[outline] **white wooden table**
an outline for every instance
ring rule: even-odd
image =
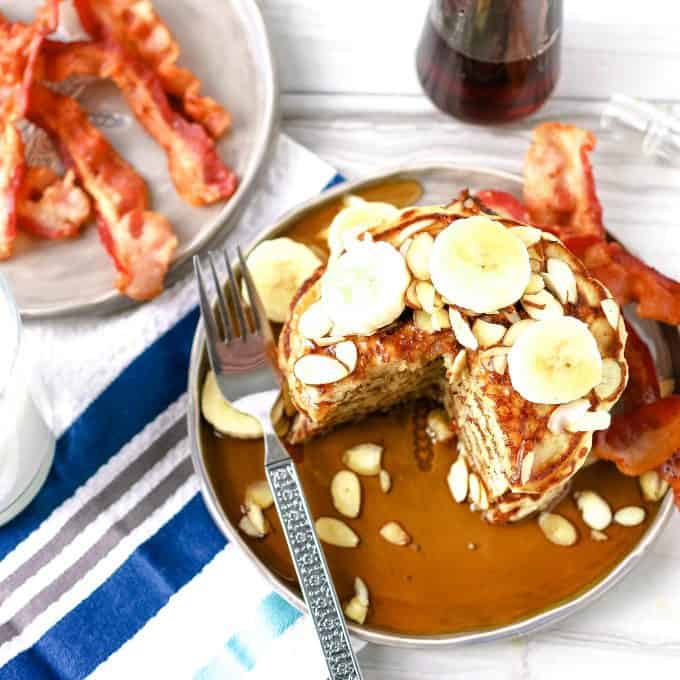
[[[283,129],[353,179],[379,168],[426,159],[460,161],[518,172],[533,124],[542,119],[561,119],[596,129],[603,102],[615,91],[647,98],[680,108],[680,6],[672,0],[648,0],[644,3],[625,3],[601,0],[567,0],[562,77],[555,94],[546,107],[528,121],[503,128],[473,128],[438,113],[421,92],[414,71],[414,52],[429,0],[324,0],[260,0],[274,41],[282,83]],[[526,639],[463,649],[420,652],[369,646],[360,655],[368,679],[517,678],[536,680],[570,678],[680,678],[680,514],[676,516],[646,562],[603,600],[557,627]],[[649,262],[680,279],[680,253],[676,206],[680,179],[680,169],[666,168],[641,156],[637,144],[600,134],[595,169],[607,227]]]

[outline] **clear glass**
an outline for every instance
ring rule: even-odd
[[[54,458],[55,438],[51,425],[51,413],[47,395],[22,332],[21,321],[8,285],[0,274],[0,524],[4,524],[13,518],[30,503],[44,483]]]

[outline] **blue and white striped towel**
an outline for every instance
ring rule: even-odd
[[[317,680],[325,676],[325,667],[308,618],[281,599],[235,547],[226,543],[205,509],[191,465],[184,418],[189,351],[198,316],[194,283],[185,279],[152,302],[115,317],[59,320],[28,326],[28,339],[36,345],[54,404],[58,440],[54,466],[43,489],[25,512],[0,531],[0,677],[21,679],[124,678],[289,678]],[[331,167],[283,135],[238,228],[226,239],[230,245],[249,242],[254,234],[294,204],[319,192],[336,178]]]

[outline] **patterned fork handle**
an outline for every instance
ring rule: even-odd
[[[344,619],[322,550],[320,546],[294,464],[286,452],[286,457],[266,465],[266,471],[304,598],[312,617],[329,671],[331,680],[359,680],[363,678],[353,651]],[[266,436],[265,445],[283,448],[276,437]]]

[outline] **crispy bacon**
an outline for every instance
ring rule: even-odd
[[[75,184],[75,173],[70,169],[63,178],[49,168],[42,166],[27,167],[20,189],[17,210],[18,224],[22,229],[42,238],[55,239],[62,239],[76,236],[90,216],[91,204],[88,195]]]
[[[201,124],[214,138],[218,138],[230,127],[231,118],[228,112],[213,99],[200,94],[201,82],[190,70],[176,66],[180,51],[177,43],[149,0],[76,0],[75,4],[84,27],[96,39],[112,39],[123,46],[127,52],[143,60],[160,79],[164,90],[178,100],[184,113],[191,119]]]
[[[625,349],[625,357],[629,370],[629,380],[620,402],[625,412],[632,411],[643,405],[650,404],[660,399],[660,387],[654,360],[648,347],[632,326],[626,321],[628,336]]]
[[[199,206],[213,203],[231,196],[237,187],[237,177],[220,159],[214,142],[200,125],[189,122],[172,109],[157,77],[145,63],[126,54],[120,46],[110,43],[46,43],[41,61],[41,73],[49,80],[63,80],[74,74],[95,76],[112,79],[119,87],[137,118],[164,149],[167,155],[170,173],[178,193],[190,204]]]
[[[517,221],[527,223],[530,218],[526,208],[519,199],[507,192],[496,190],[482,190],[475,195],[487,207],[503,217],[507,217]]]
[[[166,218],[147,210],[148,196],[144,181],[126,161],[120,157],[103,135],[93,126],[76,101],[35,83],[30,92],[28,115],[32,121],[46,130],[56,143],[66,164],[73,168],[83,186],[94,200],[100,237],[114,261],[119,273],[116,285],[121,292],[136,300],[150,299],[162,291],[164,276],[178,242]]]
[[[25,167],[23,141],[15,123],[26,113],[27,93],[32,81],[35,61],[45,36],[55,30],[58,18],[58,0],[49,0],[37,12],[36,19],[32,24],[10,23],[0,15],[0,92],[2,96],[0,107],[0,260],[11,256],[12,244],[16,236],[17,208],[17,198]]]
[[[588,155],[595,145],[595,138],[592,133],[574,126],[555,122],[539,124],[533,131],[532,143],[525,158],[524,177],[524,201],[529,214],[531,223],[540,226],[559,225],[562,235],[606,237],[602,221],[602,209],[596,194],[593,174]]]

